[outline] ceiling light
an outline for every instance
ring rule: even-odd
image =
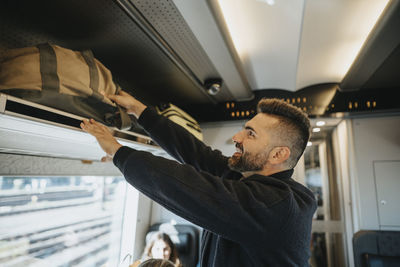
[[[313,128],[312,132],[316,132],[314,133],[319,132],[322,130],[319,128]]]
[[[308,146],[312,146],[312,142],[308,141],[310,142],[307,142],[307,146],[310,147]]]
[[[324,121],[317,121],[316,124],[316,126],[323,126],[327,123]]]
[[[242,8],[241,2],[237,1],[227,0],[219,0],[218,3],[220,7],[231,39],[238,55],[242,58],[247,54],[247,48],[248,44],[247,38],[243,38],[243,36],[247,36],[246,33],[248,30],[248,23],[246,23],[247,17],[244,16],[248,13],[242,12]]]
[[[374,1],[372,5],[363,5],[364,3],[360,4],[366,7],[363,11],[367,16],[363,16],[370,18],[367,20],[361,20],[360,24],[357,28],[357,34],[351,37],[353,41],[346,44],[347,48],[347,55],[343,55],[340,60],[342,63],[344,68],[342,70],[342,78],[346,76],[346,74],[349,70],[360,52],[372,31],[375,27],[380,17],[382,16],[386,6],[388,6],[391,1],[390,0]]]

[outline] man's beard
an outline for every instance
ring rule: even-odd
[[[268,154],[270,154],[266,151],[263,151],[263,152],[255,154],[247,152],[241,153],[240,156],[234,155],[230,157],[228,161],[228,165],[231,169],[240,172],[242,172],[259,171],[263,169],[268,160]]]

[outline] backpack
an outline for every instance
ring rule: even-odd
[[[125,111],[102,94],[117,94],[120,88],[113,80],[111,72],[99,61],[95,58],[90,50],[80,51],[75,51],[46,43],[31,47],[10,49],[3,53],[0,59],[0,92],[77,115],[87,118],[92,118],[109,126],[114,126],[120,129],[129,129],[131,125],[131,119]]]

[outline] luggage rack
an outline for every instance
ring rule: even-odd
[[[14,136],[25,134],[26,138],[33,136],[36,138],[41,135],[43,142],[46,142],[46,138],[62,140],[65,136],[70,137],[67,141],[71,144],[75,144],[75,139],[77,145],[85,145],[85,142],[92,146],[88,149],[91,149],[95,143],[93,138],[83,131],[80,127],[81,121],[86,118],[25,100],[12,96],[4,94],[0,94],[0,135],[2,140],[0,140],[0,152],[23,154],[43,154],[41,153],[32,153],[28,151],[29,149],[20,148],[20,140]],[[149,137],[139,133],[111,128],[113,136],[117,138],[121,144],[137,149],[147,151],[156,155],[168,157],[166,153]],[[93,153],[81,159],[96,159],[92,156],[99,153],[98,146],[97,153]],[[79,158],[77,149],[72,156],[67,155],[66,158]],[[50,153],[50,156],[60,157],[57,153]],[[34,129],[38,124],[38,130]],[[14,141],[14,147],[11,145]],[[38,151],[36,147],[34,151]],[[48,156],[49,154],[43,153]],[[22,140],[26,142],[26,139]]]

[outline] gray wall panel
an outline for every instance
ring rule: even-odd
[[[356,189],[359,194],[359,199],[360,229],[369,230],[379,230],[379,217],[377,205],[377,197],[374,174],[374,161],[400,161],[400,115],[396,116],[366,118],[357,118],[352,120],[355,155],[355,160],[357,175],[357,180]]]

